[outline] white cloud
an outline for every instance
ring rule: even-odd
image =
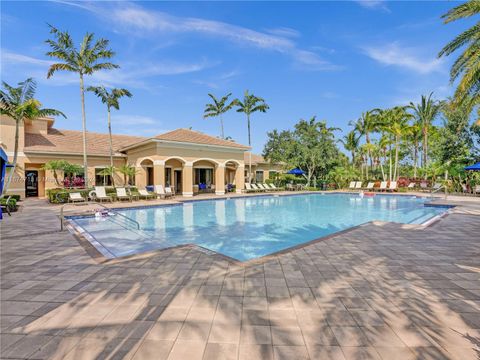
[[[146,80],[156,76],[163,76],[176,75],[197,72],[215,65],[215,63],[210,62],[206,59],[201,59],[197,62],[184,63],[173,61],[167,61],[152,63],[141,63],[143,62],[120,64],[121,68],[108,71],[97,72],[85,78],[88,85],[104,85],[109,87],[118,86],[128,86],[138,88],[147,88]],[[2,72],[18,72],[33,77],[41,81],[46,81],[47,68],[56,61],[36,58],[2,49],[1,56]],[[58,72],[47,82],[51,85],[68,85],[79,82],[78,77],[75,73]]]
[[[152,136],[169,131],[169,130],[163,128],[162,122],[157,119],[147,116],[138,115],[120,114],[112,113],[112,124],[113,132],[119,134],[127,134],[131,135],[133,130],[137,135],[144,136]],[[100,123],[103,120],[99,120]]]
[[[386,66],[395,66],[407,69],[420,74],[428,74],[434,72],[438,72],[442,71],[443,60],[435,58],[419,58],[419,49],[402,47],[396,42],[380,46],[371,46],[363,48],[365,54],[374,60]]]
[[[368,9],[379,10],[390,12],[389,8],[387,7],[386,2],[385,0],[353,0],[356,2],[361,6]]]
[[[209,36],[235,43],[267,50],[273,51],[290,56],[297,63],[302,64],[314,70],[333,70],[338,68],[315,53],[315,52],[299,48],[291,38],[300,35],[295,30],[288,28],[280,28],[272,29],[268,32],[262,32],[224,22],[199,18],[174,16],[164,12],[147,10],[136,4],[128,2],[121,2],[108,6],[105,2],[101,5],[90,3],[87,9],[106,21],[111,21],[116,28],[124,28],[125,32],[142,36],[149,36],[157,38],[162,35],[189,33]],[[70,2],[62,1],[63,5]]]

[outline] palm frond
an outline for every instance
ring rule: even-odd
[[[461,19],[470,17],[480,13],[480,1],[476,0],[470,0],[457,6],[453,8],[446,13],[442,17],[445,23],[447,23]]]

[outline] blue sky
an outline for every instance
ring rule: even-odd
[[[300,118],[309,118],[314,115],[334,126],[348,130],[348,123],[360,116],[361,112],[374,108],[406,104],[433,90],[437,98],[445,98],[452,93],[448,73],[452,59],[437,59],[436,55],[443,45],[468,26],[468,22],[443,25],[440,16],[458,3],[452,2],[417,1],[375,1],[309,2],[80,2],[57,1],[45,2],[2,2],[1,17],[1,32],[2,80],[14,84],[28,77],[34,77],[38,82],[38,98],[45,107],[53,107],[63,111],[69,119],[57,119],[56,128],[82,129],[78,79],[74,74],[60,73],[47,80],[45,75],[52,60],[44,55],[49,50],[44,41],[50,36],[47,23],[70,32],[78,44],[86,31],[108,39],[117,56],[112,60],[121,66],[120,70],[98,73],[86,80],[88,84],[128,88],[134,94],[133,98],[122,101],[120,110],[112,115],[113,132],[149,136],[180,127],[189,127],[214,135],[220,135],[219,121],[215,119],[203,119],[202,114],[210,93],[220,96],[230,92],[238,98],[247,89],[266,100],[271,109],[265,114],[254,114],[252,124],[252,145],[256,152],[262,152],[267,130],[291,128]],[[107,132],[105,108],[92,94],[86,94],[87,126],[90,131]],[[246,122],[242,113],[230,112],[225,115],[225,133],[241,143],[247,144]]]

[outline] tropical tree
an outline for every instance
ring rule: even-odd
[[[70,187],[74,187],[73,186],[75,182],[74,180],[78,174],[84,173],[84,181],[86,177],[87,177],[84,172],[84,168],[82,166],[75,164],[70,163],[66,161],[65,161],[63,165],[63,169],[65,178],[64,180],[66,179]]]
[[[118,68],[118,65],[108,62],[101,62],[102,60],[112,58],[115,53],[108,48],[109,41],[105,39],[101,38],[94,42],[94,33],[87,33],[84,37],[79,49],[76,47],[69,33],[61,31],[50,25],[50,32],[54,38],[45,41],[50,47],[51,51],[47,52],[46,55],[61,61],[50,66],[46,77],[49,78],[58,71],[65,71],[78,73],[80,82],[80,90],[82,117],[83,139],[83,151],[84,173],[88,175],[87,152],[86,123],[85,102],[84,97],[85,93],[84,82],[84,76],[91,75],[95,72],[101,70]],[[86,187],[88,187],[88,178],[86,175],[85,182]]]
[[[3,195],[9,187],[17,166],[19,141],[19,129],[24,120],[35,120],[36,118],[48,116],[61,116],[66,117],[62,112],[54,109],[42,108],[42,104],[35,98],[36,86],[36,82],[31,78],[21,82],[15,87],[11,86],[5,82],[2,82],[3,89],[0,92],[0,114],[5,115],[11,118],[15,121],[15,133],[14,152],[12,164],[13,166],[10,171],[9,175],[3,189],[0,189]]]
[[[131,97],[133,96],[127,89],[119,88],[114,88],[110,91],[103,86],[91,86],[87,88],[87,91],[93,92],[95,95],[101,99],[102,103],[106,104],[107,108],[107,118],[109,135],[110,161],[110,166],[113,167],[113,146],[111,124],[111,107],[119,111],[119,99],[124,96]]]
[[[66,161],[62,159],[63,160],[53,160],[49,161],[43,165],[41,169],[43,170],[52,171],[55,182],[58,187],[61,186],[60,181],[59,183],[57,171],[64,171],[65,166],[67,162]]]
[[[413,149],[412,159],[413,163],[413,176],[416,180],[417,176],[418,160],[419,148],[422,137],[422,124],[418,120],[413,122],[413,124],[409,127],[407,139]]]
[[[350,151],[352,160],[352,167],[354,167],[356,158],[355,157],[359,147],[360,138],[355,130],[351,130],[350,132],[341,139],[338,141],[343,144],[345,150]]]
[[[406,111],[406,107],[397,106],[393,108],[388,111],[391,121],[386,130],[393,136],[394,142],[395,157],[394,164],[393,180],[397,179],[398,170],[399,166],[399,148],[400,142],[404,136],[406,136],[409,130],[408,123],[412,116]]]
[[[378,109],[373,110],[364,112],[361,116],[357,121],[353,123],[358,134],[365,137],[366,144],[370,145],[371,141],[370,137],[372,133],[374,133],[378,131],[379,124]],[[370,166],[373,166],[373,163],[370,150],[368,146],[367,151],[367,155],[370,162]]]
[[[214,95],[209,93],[208,95],[212,100],[213,102],[205,105],[204,118],[215,117],[220,117],[221,131],[221,135],[222,139],[225,139],[224,132],[223,114],[230,110],[235,105],[237,101],[235,99],[230,102],[228,102],[229,97],[233,94],[229,93],[218,100]]]
[[[412,101],[409,105],[408,108],[412,110],[415,117],[418,122],[421,123],[423,138],[423,147],[422,151],[423,155],[423,166],[425,170],[428,165],[428,138],[429,128],[434,120],[440,112],[442,106],[440,102],[432,99],[433,92],[428,97],[423,95],[421,97],[421,102],[418,104],[414,104]]]
[[[264,99],[248,93],[248,90],[246,90],[244,96],[243,101],[236,99],[235,104],[237,107],[238,105],[237,112],[245,113],[247,118],[248,132],[248,142],[250,148],[251,146],[251,128],[250,117],[253,113],[257,112],[261,112],[265,113],[269,108]],[[251,150],[249,153],[249,177],[248,181],[251,182]]]
[[[104,177],[104,182],[106,182],[106,177],[109,176],[110,176],[112,182],[112,186],[115,187],[115,181],[114,176],[116,172],[116,168],[113,166],[107,166],[101,170],[98,174]]]
[[[124,185],[129,184],[129,183],[132,184],[135,182],[132,181],[137,173],[137,169],[132,165],[128,164],[125,164],[117,168],[117,171],[124,175]]]
[[[460,78],[454,97],[455,104],[466,102],[471,106],[478,105],[480,100],[480,22],[476,22],[473,26],[468,29],[457,36],[440,51],[439,57],[450,55],[458,50],[463,49],[461,53],[452,66],[450,73],[451,83]],[[469,18],[480,13],[480,1],[476,0],[470,0],[453,8],[442,16],[445,24],[453,22],[462,19]]]

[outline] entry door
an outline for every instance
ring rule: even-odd
[[[26,189],[26,197],[38,197],[38,171],[32,171],[28,170],[27,172],[26,170],[26,181],[25,185]]]
[[[181,193],[182,191],[182,171],[180,170],[174,170],[174,185],[175,189],[174,189],[176,193]]]

